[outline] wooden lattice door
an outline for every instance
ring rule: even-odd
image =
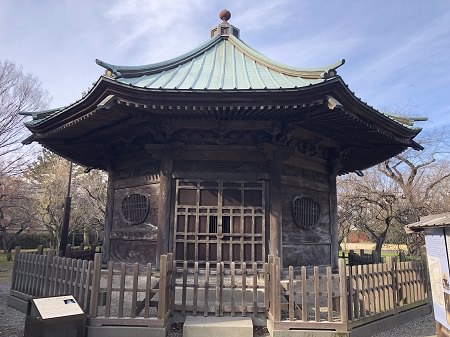
[[[174,232],[174,247],[176,260],[180,261],[219,262],[252,262],[263,263],[265,255],[265,181],[226,181],[220,180],[208,181],[176,179],[176,190]]]

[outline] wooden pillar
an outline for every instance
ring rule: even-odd
[[[336,270],[338,266],[339,251],[338,236],[338,226],[337,201],[336,178],[336,176],[333,172],[329,178],[330,193],[329,198],[330,217],[331,237],[331,265],[334,270]]]
[[[107,263],[110,259],[110,253],[111,248],[110,239],[110,235],[112,228],[113,221],[114,199],[114,188],[113,184],[114,178],[114,172],[110,170],[108,173],[108,178],[107,201],[105,214],[105,218],[104,235],[103,242],[102,255],[103,263]]]
[[[173,160],[164,158],[161,160],[160,181],[159,208],[158,215],[158,225],[157,248],[157,254],[158,258],[156,260],[158,264],[159,260],[159,256],[165,254],[169,253],[170,244],[169,243],[171,227],[170,225],[171,205],[172,176],[173,168]]]
[[[270,205],[269,210],[270,214],[269,219],[270,223],[269,226],[269,255],[282,258],[282,244],[281,240],[282,230],[282,202],[281,179],[281,162],[277,153],[273,153],[273,157],[269,164],[270,179],[269,182],[269,191],[270,195],[269,199]]]

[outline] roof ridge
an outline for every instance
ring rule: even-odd
[[[174,68],[180,63],[187,61],[195,57],[204,52],[216,44],[218,41],[223,39],[223,36],[216,36],[202,44],[198,47],[181,55],[171,59],[164,61],[151,64],[144,65],[138,66],[122,66],[108,63],[98,59],[95,60],[96,63],[107,70],[111,71],[114,76],[119,77],[125,77],[122,75],[131,75],[136,76],[141,75],[145,75],[149,74],[149,72],[153,73],[158,71],[162,71],[167,69]]]
[[[293,67],[276,61],[266,56],[255,49],[251,47],[243,41],[231,35],[229,38],[230,42],[232,43],[239,49],[248,56],[252,58],[257,58],[257,61],[263,65],[273,70],[283,73],[283,74],[297,77],[312,78],[323,78],[324,73],[328,73],[332,70],[335,70],[344,64],[345,64],[345,59],[338,61],[333,64],[318,68],[303,68]],[[314,73],[314,77],[308,77],[312,75],[311,73]]]

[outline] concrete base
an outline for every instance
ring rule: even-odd
[[[152,328],[144,327],[122,326],[87,326],[87,337],[122,337],[126,336],[141,337],[166,337],[167,333],[167,328]]]
[[[183,337],[253,337],[253,328],[252,319],[249,317],[217,317],[187,316],[183,328]]]
[[[28,301],[25,300],[14,296],[9,295],[7,298],[7,305],[25,314],[27,310],[28,306]]]
[[[323,330],[274,330],[270,320],[267,320],[267,327],[270,333],[271,337],[350,337],[350,334],[347,332],[342,332]],[[358,336],[357,334],[352,336]]]
[[[359,327],[355,328],[349,332],[349,337],[370,337],[374,335],[393,328],[397,327],[415,319],[426,316],[432,312],[432,308],[430,304],[428,304],[419,307],[402,312],[396,315],[390,316],[364,325]]]

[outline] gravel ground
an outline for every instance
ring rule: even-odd
[[[373,336],[374,337],[410,337],[423,337],[436,336],[435,331],[435,322],[434,318],[433,313],[409,322],[405,324],[398,327]]]
[[[0,337],[22,337],[24,333],[25,315],[22,313],[14,309],[7,306],[7,296],[10,290],[10,280],[5,281],[5,278],[0,278]],[[0,277],[2,272],[0,271]]]
[[[3,278],[0,278],[0,337],[22,337],[24,332],[24,327],[25,315],[14,309],[7,307],[6,301],[10,288],[10,281]],[[420,318],[398,327],[373,336],[374,337],[424,337],[435,336],[435,323],[433,313],[424,317]],[[182,324],[174,324],[169,332],[169,337],[182,337]],[[261,337],[269,336],[266,328],[254,328],[254,336]]]

